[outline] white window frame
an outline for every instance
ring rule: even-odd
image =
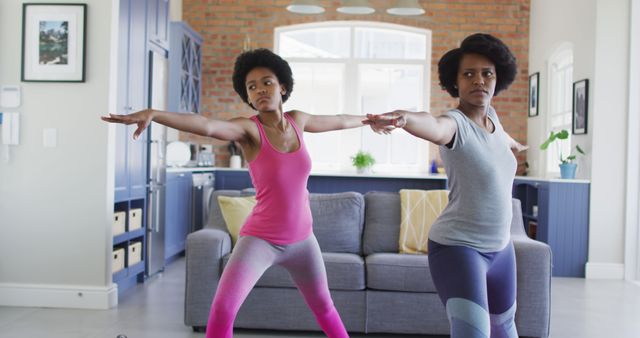
[[[280,34],[292,31],[300,30],[342,27],[348,27],[350,31],[350,53],[348,58],[309,58],[285,57],[289,63],[340,63],[345,65],[345,76],[343,86],[345,90],[342,111],[335,113],[356,115],[361,114],[361,103],[357,98],[361,96],[360,87],[346,84],[358,83],[358,65],[384,64],[419,65],[423,67],[423,87],[420,110],[429,111],[430,107],[431,89],[431,69],[432,35],[430,30],[395,24],[364,21],[328,21],[276,27],[274,31],[274,51],[279,55]],[[368,28],[394,30],[424,35],[426,42],[424,59],[376,59],[354,58],[356,46],[355,42],[356,28]],[[429,142],[420,140],[418,148],[417,161],[418,165],[412,166],[407,166],[380,164],[374,167],[377,172],[428,172],[429,166]],[[322,167],[319,170],[337,170],[341,171],[353,169],[336,164]],[[361,133],[360,140],[361,144],[363,137]]]
[[[547,111],[546,118],[544,140],[548,137],[551,131],[557,132],[563,129],[569,130],[569,139],[561,141],[565,144],[571,145],[571,133],[572,129],[571,120],[571,107],[568,112],[557,113],[555,109],[555,99],[557,99],[558,88],[559,84],[555,82],[556,78],[556,69],[558,67],[564,71],[564,67],[571,67],[571,72],[573,75],[573,49],[571,44],[565,43],[558,47],[551,55],[548,60],[547,93]],[[544,159],[544,171],[548,177],[556,177],[560,174],[558,153],[557,150],[558,145],[552,144],[546,152]],[[567,124],[552,125],[555,116],[570,114]],[[569,102],[572,101],[572,89],[570,86],[565,94],[570,96]],[[564,154],[566,158],[569,154]]]

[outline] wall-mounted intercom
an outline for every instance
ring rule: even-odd
[[[0,107],[7,108],[18,108],[21,104],[21,90],[20,86],[16,85],[2,85],[0,88]]]

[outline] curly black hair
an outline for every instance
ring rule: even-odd
[[[456,84],[459,65],[463,55],[468,54],[477,54],[485,56],[494,63],[496,70],[496,84],[494,96],[508,87],[514,80],[517,73],[517,68],[516,59],[505,43],[492,35],[480,33],[476,33],[469,36],[464,39],[459,47],[451,50],[444,54],[438,63],[438,67],[440,86],[445,90],[453,97],[459,97],[459,93]]]
[[[241,53],[236,59],[232,79],[234,89],[242,99],[246,103],[255,110],[255,108],[248,100],[248,96],[246,88],[246,77],[249,72],[255,68],[262,67],[270,69],[276,76],[279,82],[285,86],[286,90],[282,97],[284,103],[289,97],[293,89],[294,82],[291,69],[287,61],[282,58],[268,49],[261,48]]]

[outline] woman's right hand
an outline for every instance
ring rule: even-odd
[[[113,114],[110,113],[108,116],[101,116],[101,120],[112,123],[119,123],[127,125],[133,124],[137,124],[137,128],[133,135],[134,140],[138,138],[141,133],[147,128],[153,119],[154,113],[153,109],[146,109],[130,114],[125,115]]]
[[[381,133],[388,134],[392,131],[397,128],[402,128],[407,124],[406,117],[406,111],[400,110],[395,111],[382,114],[366,114],[367,119],[362,123],[370,125],[373,131],[380,134]]]

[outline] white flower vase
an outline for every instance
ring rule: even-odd
[[[369,166],[365,167],[357,168],[357,173],[360,174],[371,174],[371,166]]]

